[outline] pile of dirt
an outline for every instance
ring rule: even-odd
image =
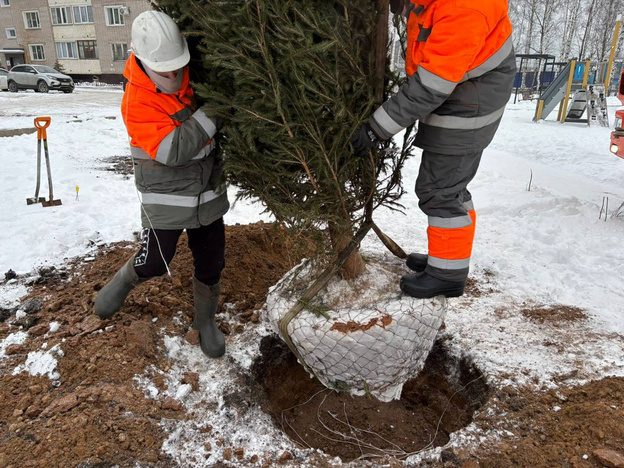
[[[490,468],[507,467],[620,467],[624,466],[624,378],[606,378],[582,386],[545,392],[533,392],[529,389],[505,388],[495,395],[497,401],[492,403],[499,415],[493,418],[483,414],[477,420],[481,426],[501,427],[514,434],[504,438],[500,444],[482,447],[473,456],[464,454],[471,464],[465,466]],[[621,463],[609,463],[603,453],[619,454]]]
[[[0,405],[0,467],[45,467],[104,466],[134,466],[137,460],[152,466],[173,466],[159,451],[164,437],[158,423],[164,418],[175,419],[187,417],[181,404],[174,400],[149,400],[137,387],[133,376],[143,374],[149,365],[165,373],[172,365],[161,351],[161,341],[156,331],[164,328],[169,335],[184,336],[190,328],[193,314],[192,297],[192,257],[183,234],[172,267],[173,278],[158,278],[137,287],[130,294],[125,306],[112,320],[102,321],[93,313],[92,304],[97,292],[138,248],[138,243],[121,243],[102,249],[92,261],[76,260],[64,270],[46,269],[32,284],[32,290],[21,305],[36,302],[19,321],[30,336],[25,342],[8,347],[6,359],[0,359],[0,400],[11,404]],[[268,289],[299,261],[305,249],[272,224],[227,226],[226,266],[222,281],[222,303],[228,303],[227,312],[218,314],[217,319],[224,334],[237,333],[242,323],[258,321],[257,309],[264,303]],[[25,362],[29,352],[50,350],[59,347],[64,355],[58,362],[59,379],[53,381],[47,376],[32,376],[25,372],[11,376],[13,368]],[[16,330],[5,323],[0,323],[0,340]],[[185,377],[191,385],[198,380],[196,374]],[[106,333],[97,333],[106,327]]]

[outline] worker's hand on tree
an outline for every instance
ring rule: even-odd
[[[223,127],[223,121],[220,117],[216,116],[213,116],[212,119],[216,127],[217,132],[220,132]]]
[[[361,156],[370,150],[379,143],[382,139],[372,128],[369,123],[364,123],[351,139],[351,142],[354,148],[356,156]]]
[[[392,13],[402,15],[408,17],[410,13],[416,6],[409,0],[390,0],[390,8]]]

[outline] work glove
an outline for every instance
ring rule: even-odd
[[[216,127],[217,132],[220,132],[223,127],[223,121],[220,117],[216,116],[211,117]]]
[[[409,17],[409,15],[414,8],[415,10],[415,5],[409,0],[390,0],[390,9],[393,14],[404,15],[405,17]]]
[[[365,154],[383,140],[380,136],[376,134],[369,123],[365,123],[360,128],[353,136],[350,140],[354,148],[356,156],[361,156]]]

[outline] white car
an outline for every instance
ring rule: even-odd
[[[8,90],[7,79],[8,72],[5,68],[0,68],[0,91],[4,91]]]
[[[35,92],[46,93],[51,90],[59,90],[69,94],[74,91],[74,83],[71,77],[63,74],[50,67],[42,65],[21,64],[13,67],[9,72],[7,78],[7,85],[10,92],[17,92],[21,89],[34,89]]]

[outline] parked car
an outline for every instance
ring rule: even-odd
[[[0,68],[0,91],[4,91],[8,89],[7,80],[8,71],[4,68]]]
[[[71,77],[63,74],[48,66],[40,65],[23,64],[15,66],[8,72],[7,83],[9,91],[16,92],[21,89],[33,89],[37,92],[47,93],[50,90],[59,90],[69,94],[74,91],[74,83]]]

